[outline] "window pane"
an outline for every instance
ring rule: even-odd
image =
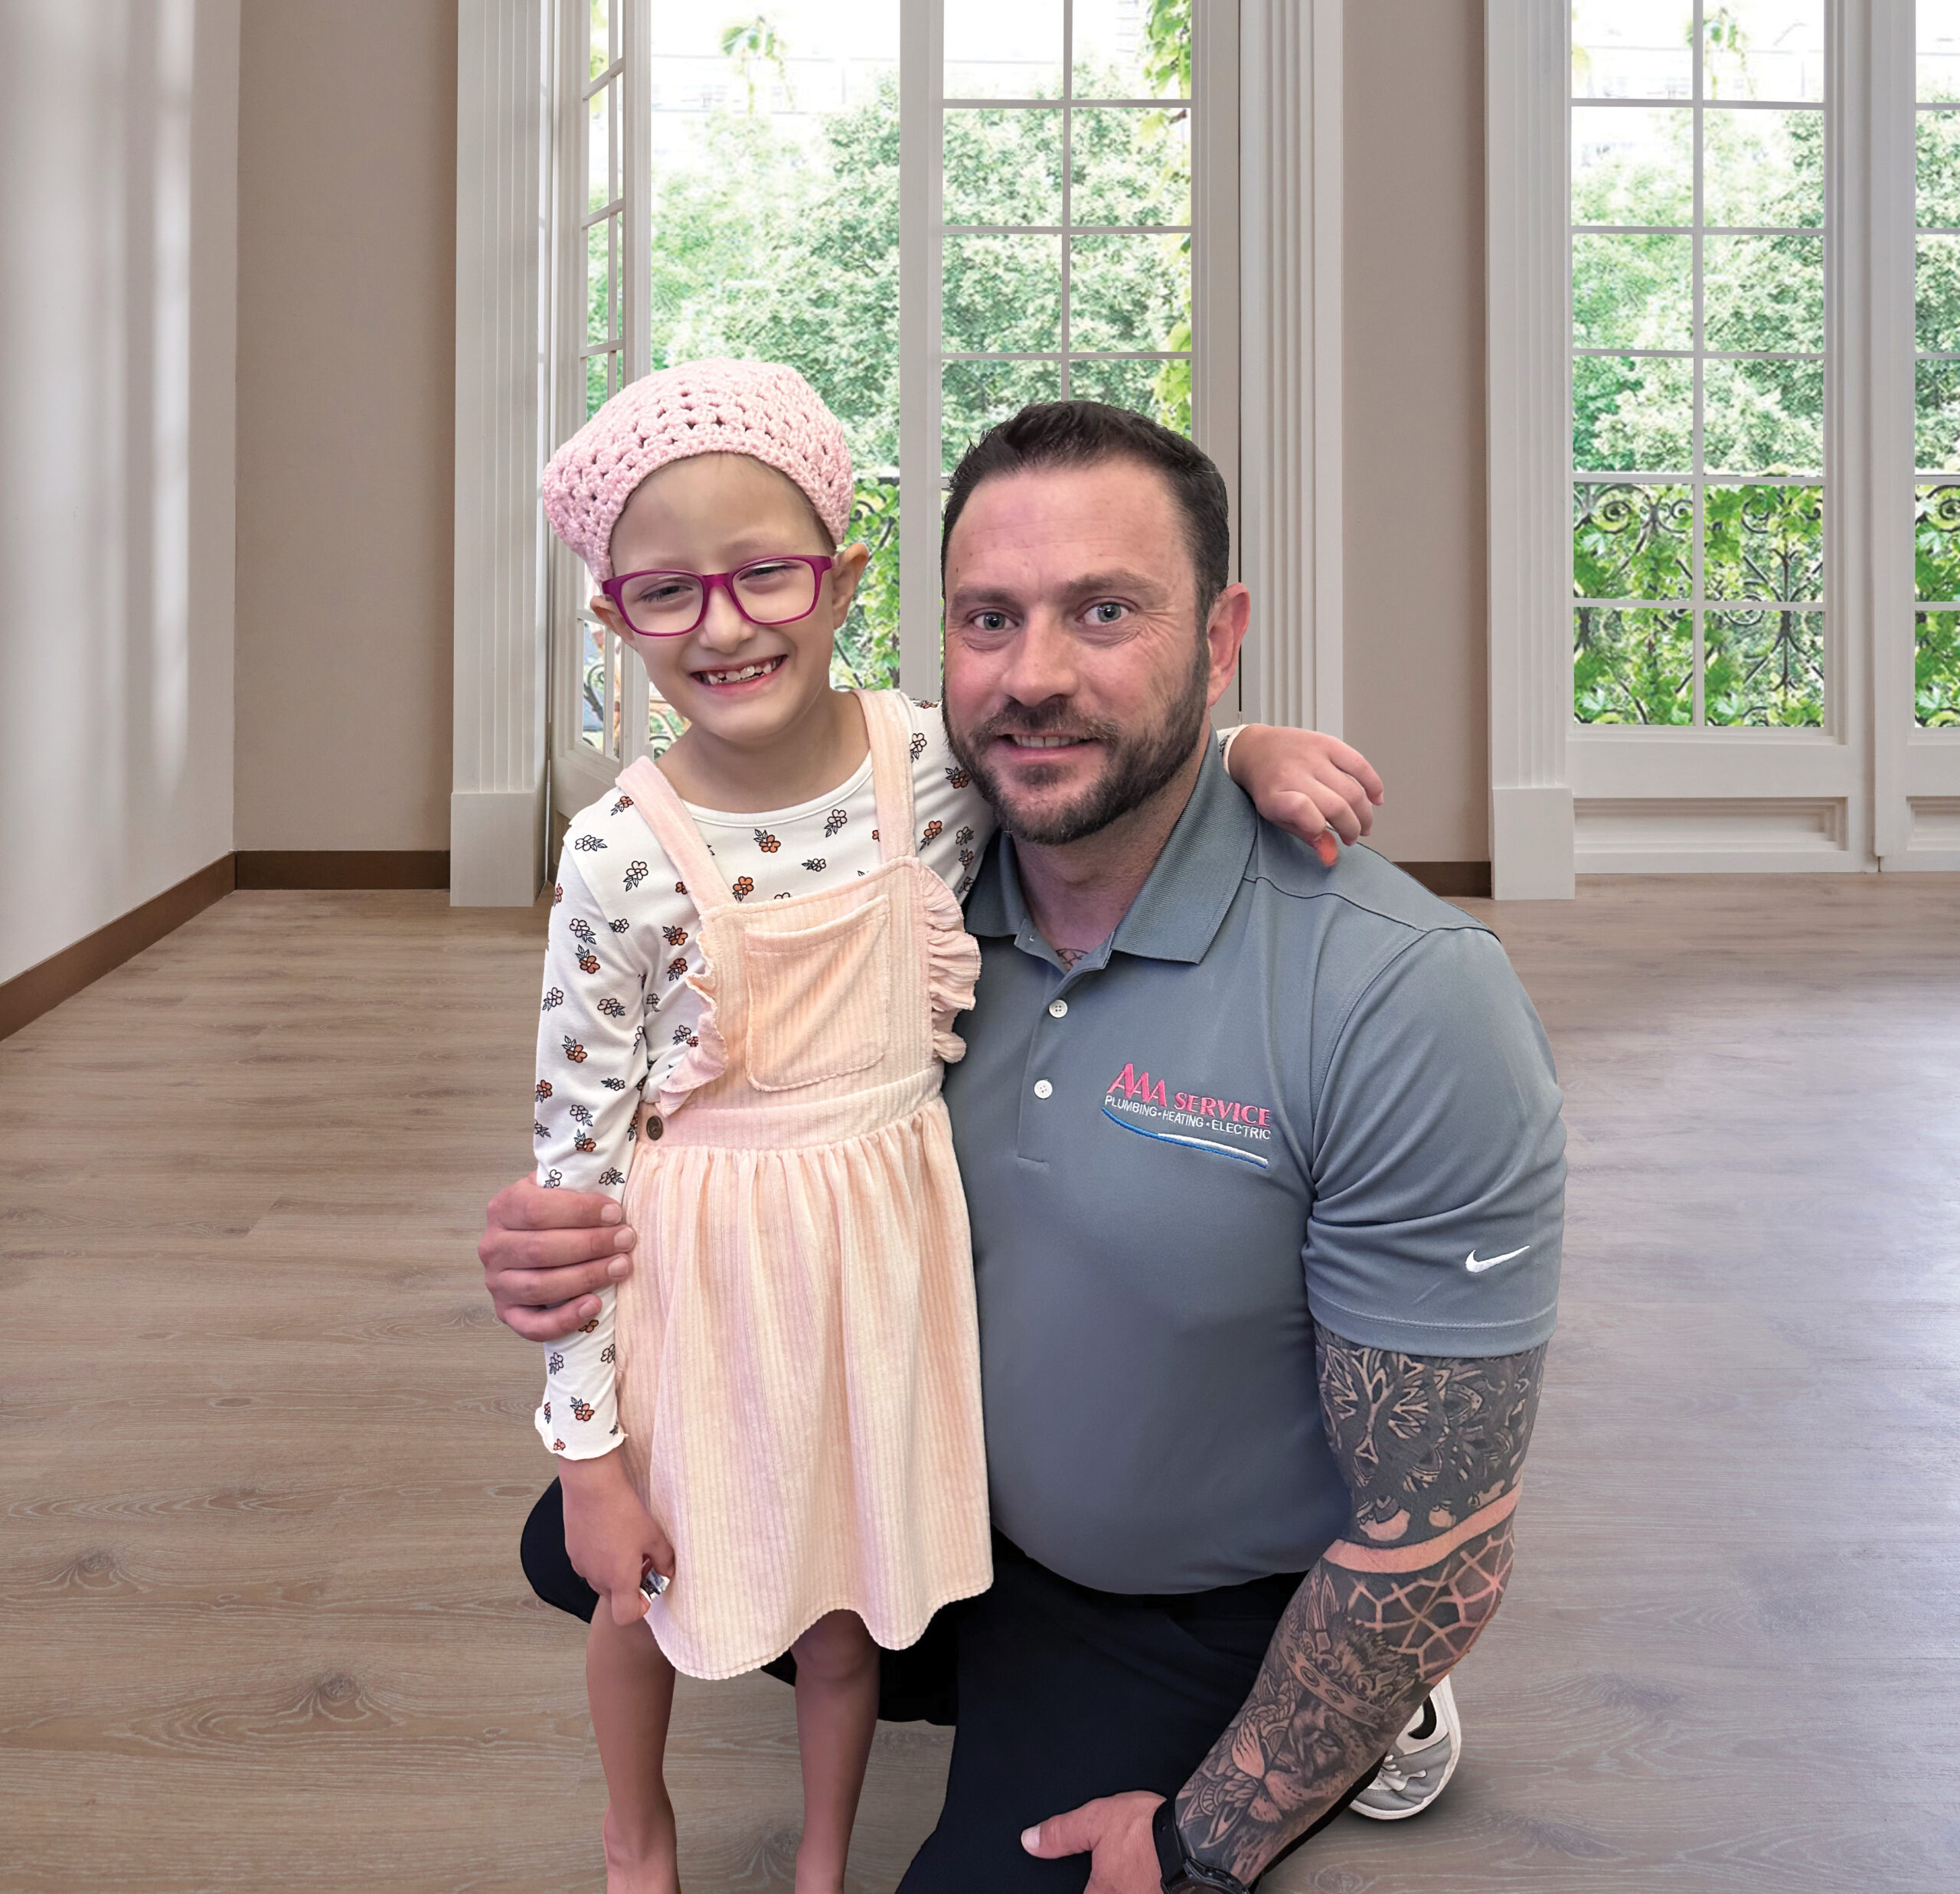
[[[1575,611],[1574,704],[1576,718],[1582,723],[1681,725],[1692,721],[1694,642],[1690,616],[1687,612],[1580,607]]]
[[[1824,347],[1823,237],[1780,236],[1710,236],[1704,240],[1705,346],[1711,350],[1818,352]]]
[[[619,10],[612,0],[589,0],[590,28],[588,79],[595,78],[613,61],[616,47],[615,15]]]
[[[1073,22],[1075,96],[1086,98],[1188,97],[1190,92],[1190,7],[1127,0],[1074,0]]]
[[[1709,472],[1821,473],[1823,366],[1818,361],[1709,361],[1704,366],[1704,453],[1705,466]]]
[[[853,510],[845,535],[846,543],[861,540],[872,555],[847,619],[835,637],[831,667],[832,681],[841,687],[877,687],[896,681],[898,669],[899,484],[896,469],[874,470],[860,467],[855,470]]]
[[[1915,686],[1915,721],[1923,727],[1960,727],[1960,612],[1921,612],[1916,618]]]
[[[1926,471],[1960,473],[1960,363],[1949,361],[1921,361],[1916,367],[1916,456],[1918,466]]]
[[[1061,342],[1061,239],[1050,235],[948,236],[943,243],[942,343],[948,351],[1021,352],[1058,350]]]
[[[1062,94],[1063,8],[1060,0],[945,0],[944,59],[945,96],[949,98],[1053,98]]]
[[[1824,118],[1820,112],[1710,109],[1704,114],[1704,218],[1708,227],[1811,227],[1822,224]]]
[[[1960,228],[1960,113],[1936,112],[1916,115],[1916,221],[1922,228]]]
[[[1106,108],[1076,110],[1071,116],[1071,221],[1076,225],[1184,225],[1191,220],[1190,121],[1188,113]]]
[[[1710,100],[1820,100],[1824,97],[1824,0],[1704,0],[1704,83]]]
[[[1694,509],[1691,490],[1683,485],[1579,484],[1573,491],[1573,595],[1588,599],[1687,599],[1693,591],[1690,560]]]
[[[586,339],[588,347],[604,344],[617,338],[617,273],[620,219],[616,214],[591,224],[587,231],[587,299]]]
[[[1575,343],[1581,347],[1687,349],[1692,342],[1692,240],[1686,236],[1576,235],[1573,240],[1573,299]]]
[[[1707,612],[1704,617],[1705,720],[1710,726],[1769,727],[1821,726],[1823,720],[1822,612],[1765,609],[1750,612]]]
[[[1579,224],[1686,226],[1692,222],[1692,112],[1687,109],[1576,107],[1572,113],[1573,221]]]
[[[608,687],[605,631],[596,621],[581,617],[578,621],[581,699],[578,740],[585,746],[603,753]]]
[[[896,467],[898,429],[898,0],[770,0],[766,8],[650,7],[651,249],[648,299],[652,366],[718,354],[786,361],[801,371],[842,423],[863,494],[866,480]],[[878,619],[874,645],[897,634],[895,537],[867,571],[858,596]]]
[[[1960,601],[1960,485],[1940,485],[1919,486],[1916,496],[1916,596],[1919,600],[1943,602]]]
[[[1573,0],[1572,8],[1573,87],[1575,96],[1589,98],[1687,98],[1692,92],[1692,7],[1688,0]]]
[[[1027,403],[1060,398],[1060,362],[956,360],[945,363],[941,381],[943,471],[950,473],[964,453],[989,427]]]
[[[587,211],[596,210],[618,195],[619,176],[612,105],[617,90],[616,83],[609,83],[593,96],[589,103],[587,151],[588,193]]]
[[[1573,464],[1576,471],[1688,471],[1692,465],[1693,364],[1678,359],[1581,356],[1573,362]]]
[[[1823,594],[1823,515],[1821,488],[1815,485],[1710,485],[1704,491],[1703,596],[1710,599],[1812,600]]]
[[[1122,236],[1077,237],[1071,240],[1070,326],[1071,348],[1087,351],[1156,350],[1178,347],[1172,335],[1181,324],[1187,324],[1191,306],[1188,240],[1179,237]]]
[[[1917,64],[1917,97],[1923,101],[1960,99],[1960,0],[1918,0],[1916,15]]]
[[[1190,360],[1187,355],[1166,360],[1078,359],[1071,363],[1070,393],[1075,398],[1102,401],[1151,416],[1167,426],[1187,434],[1190,430]]]
[[[1916,347],[1926,354],[1960,352],[1960,237],[1921,236],[1917,239],[1915,287]]]
[[[943,217],[946,224],[1059,224],[1062,222],[1061,110],[1055,108],[1031,110],[986,109],[947,111],[943,135]]]

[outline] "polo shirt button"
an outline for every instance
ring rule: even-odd
[[[1064,1000],[1058,998],[1050,1003],[1047,1010],[1051,1017],[1060,1019],[1066,1016],[1069,1010],[1067,1002]]]
[[[1054,1088],[1052,1083],[1045,1079],[1037,1080],[1033,1088],[1034,1096],[1038,1099],[1045,1100],[1052,1096]]]
[[[645,1133],[649,1141],[657,1141],[662,1138],[664,1130],[664,1121],[656,1114],[650,1112],[647,1115],[645,1127]]]

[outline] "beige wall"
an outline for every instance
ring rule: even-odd
[[[1488,860],[1488,804],[1482,51],[1481,0],[1350,0],[1344,15],[1344,527],[1345,734],[1377,764],[1388,788],[1375,839],[1390,857],[1410,861]]]
[[[453,0],[243,0],[239,132],[236,840],[239,849],[425,849],[449,845],[456,11]]]
[[[0,982],[44,961],[225,855],[233,845],[233,384],[238,0],[10,1],[0,8]]]

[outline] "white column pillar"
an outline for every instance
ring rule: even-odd
[[[1566,730],[1571,718],[1567,353],[1569,326],[1566,235],[1569,198],[1566,111],[1570,54],[1568,0],[1488,0],[1486,21],[1489,668],[1491,824],[1494,893],[1499,899],[1570,898],[1574,892],[1573,800],[1566,761]]]
[[[1238,524],[1240,574],[1253,593],[1253,616],[1243,661],[1241,713],[1246,718],[1340,732],[1342,714],[1341,484],[1342,0],[1244,0],[1240,13],[1242,270],[1240,354],[1243,369]]]
[[[546,774],[546,651],[542,524],[537,493],[543,459],[547,364],[543,299],[547,275],[550,64],[543,0],[459,0],[459,27],[453,742],[450,896],[453,905],[529,905],[543,880]]]

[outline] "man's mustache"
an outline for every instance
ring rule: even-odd
[[[1011,705],[994,714],[963,734],[963,741],[976,749],[1001,737],[1045,736],[1065,733],[1086,740],[1112,743],[1122,737],[1121,728],[1104,720],[1083,717],[1063,698],[1053,698],[1032,706]]]

